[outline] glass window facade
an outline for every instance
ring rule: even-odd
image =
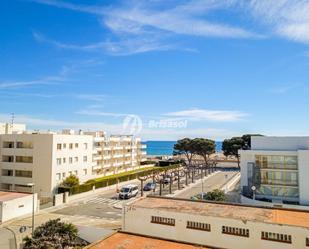
[[[260,169],[261,181],[261,186],[257,189],[256,194],[261,195],[279,197],[288,197],[297,198],[299,197],[298,180],[298,160],[297,156],[271,155],[256,155],[255,158],[256,166]]]

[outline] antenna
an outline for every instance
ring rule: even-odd
[[[13,128],[15,116],[14,113],[11,113],[11,128]]]

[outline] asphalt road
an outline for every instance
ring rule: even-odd
[[[99,194],[84,199],[74,203],[68,204],[62,208],[52,212],[52,213],[62,215],[81,217],[87,217],[90,219],[103,219],[111,221],[116,220],[121,220],[121,209],[114,208],[115,205],[118,206],[132,200],[139,198],[142,192],[139,192],[138,196],[130,199],[130,200],[119,200],[115,189]],[[210,176],[203,181],[204,192],[210,191],[214,189],[219,188],[232,178],[237,172],[231,171],[227,172],[221,171]],[[178,194],[177,197],[182,198],[188,198],[188,199],[202,191],[202,185],[201,183],[194,186],[188,186],[186,191],[182,192],[179,196]],[[169,195],[169,185],[165,185],[164,188],[162,185],[162,195]],[[157,183],[157,188],[155,193],[152,191],[144,191],[144,195],[152,194],[159,195],[159,187]],[[178,182],[174,180],[172,187],[172,192],[178,189]],[[185,186],[185,179],[181,179],[181,187],[184,188]],[[136,180],[136,184],[140,186],[140,182]]]
[[[181,193],[176,195],[175,197],[189,199],[193,196],[198,194],[202,192],[207,192],[211,191],[215,189],[219,189],[234,176],[238,173],[235,171],[220,171],[215,174],[209,178],[206,179],[192,187],[190,187],[186,190],[181,192]]]

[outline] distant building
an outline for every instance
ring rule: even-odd
[[[174,241],[182,243],[196,244],[213,248],[246,249],[260,249],[264,248],[271,249],[304,249],[309,247],[309,212],[291,209],[267,208],[236,204],[207,202],[200,202],[196,201],[163,197],[156,197],[152,196],[134,201],[124,206],[123,211],[123,221],[122,228],[123,232],[141,236]]]
[[[76,134],[71,130],[65,130],[61,133],[56,133],[48,132],[44,133],[36,132],[26,132],[0,135],[0,189],[7,190],[25,192],[31,192],[31,187],[26,185],[30,183],[35,183],[35,192],[39,194],[40,199],[46,198],[49,199],[55,194],[59,185],[64,179],[70,175],[77,175],[82,183],[90,179],[102,176],[109,175],[135,169],[140,167],[140,162],[146,160],[145,156],[144,147],[138,138],[122,136],[118,136],[106,137],[104,132],[80,132]]]
[[[26,125],[24,124],[17,124],[13,123],[15,124],[4,123],[0,123],[0,134],[5,134],[20,133],[25,131],[26,129]]]
[[[257,136],[251,138],[251,150],[240,150],[241,164],[241,185],[243,194],[252,198],[253,194],[256,199],[279,203],[294,204],[309,205],[309,183],[308,179],[309,173],[309,137],[265,137]]]

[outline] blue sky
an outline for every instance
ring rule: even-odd
[[[308,135],[309,77],[309,2],[300,0],[191,0],[134,0],[113,1],[101,0],[93,1],[12,0],[0,2],[0,122],[9,122],[11,113],[15,113],[15,122],[26,122],[29,129],[56,130],[67,128],[90,130],[104,129],[109,133],[136,133],[144,139],[172,140],[184,137],[210,137],[218,140],[245,133],[260,133],[268,135]]]

